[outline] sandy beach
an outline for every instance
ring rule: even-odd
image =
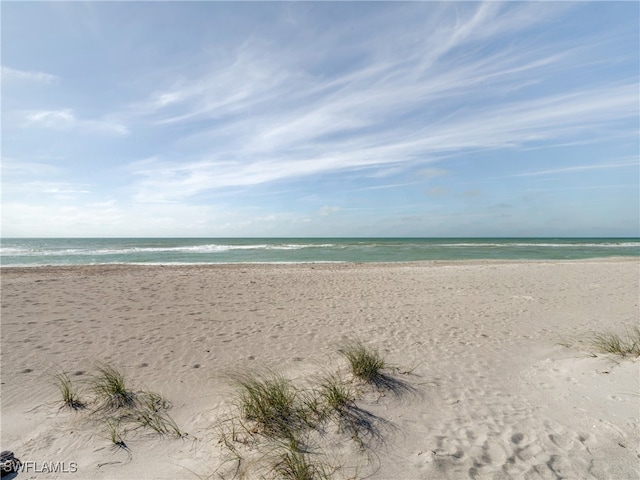
[[[392,367],[387,374],[408,386],[404,392],[365,391],[356,404],[378,421],[380,435],[367,440],[366,453],[346,443],[331,444],[340,434],[328,430],[323,448],[313,452],[313,459],[335,465],[334,478],[410,479],[513,478],[565,478],[640,479],[640,360],[595,353],[586,340],[596,332],[624,333],[639,323],[640,261],[606,259],[583,261],[493,262],[428,262],[422,263],[170,266],[106,266],[7,268],[1,269],[1,448],[13,451],[32,471],[24,471],[15,478],[124,479],[269,478],[255,461],[235,462],[220,437],[235,402],[228,375],[239,370],[271,370],[299,383],[327,370],[346,372],[345,359],[337,352],[346,342],[358,340],[380,352]],[[173,404],[168,412],[186,435],[182,438],[135,431],[126,438],[127,449],[114,447],[107,432],[84,411],[64,409],[51,375],[63,370],[81,388],[100,362],[118,367],[133,387],[159,392]],[[43,462],[63,462],[73,472],[41,473]]]

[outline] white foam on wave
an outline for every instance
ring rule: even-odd
[[[330,248],[334,246],[334,244],[254,244],[244,245],[222,244],[210,244],[206,245],[201,245],[178,247],[170,247],[161,251],[181,251],[195,253],[211,253],[224,252],[238,250],[296,250],[308,248]],[[151,250],[143,250],[147,252]]]
[[[12,256],[23,255],[27,254],[32,250],[21,247],[0,247],[0,255],[5,256]]]
[[[53,256],[76,255],[81,255],[85,252],[81,249],[46,250],[36,249],[21,247],[2,247],[0,250],[0,256],[4,257],[19,256]]]
[[[245,245],[223,244],[214,244],[179,246],[142,246],[115,248],[91,248],[43,249],[34,249],[22,247],[0,247],[0,255],[8,257],[13,256],[73,256],[78,255],[87,256],[120,255],[181,252],[188,253],[223,253],[231,251],[256,250],[298,250],[308,248],[333,248],[335,244],[251,244]]]

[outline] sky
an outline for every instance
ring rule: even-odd
[[[631,2],[23,2],[1,2],[2,77],[2,237],[417,237],[640,236],[639,108],[640,4]]]

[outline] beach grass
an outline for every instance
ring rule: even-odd
[[[319,378],[317,388],[318,392],[319,402],[332,412],[343,412],[350,406],[354,404],[355,399],[355,395],[351,386],[347,384],[341,376],[337,373],[329,372]]]
[[[381,376],[383,369],[387,366],[384,359],[377,350],[368,348],[361,342],[351,342],[338,351],[348,360],[352,373],[355,377],[368,383],[375,383],[377,379]]]
[[[237,391],[239,404],[242,415],[245,419],[255,422],[261,432],[269,436],[289,438],[296,437],[296,431],[300,429],[304,422],[305,413],[299,401],[299,392],[289,380],[278,374],[270,374],[265,376],[248,373],[235,375],[234,381]]]
[[[162,395],[149,391],[136,391],[129,387],[123,373],[113,366],[106,364],[98,364],[96,368],[97,373],[92,376],[89,384],[95,395],[91,402],[96,405],[91,411],[88,418],[97,420],[104,425],[108,433],[108,437],[114,445],[127,449],[125,438],[127,432],[141,428],[151,430],[161,435],[172,434],[182,438],[187,435],[179,429],[177,424],[166,412],[172,406]],[[54,374],[54,379],[62,395],[64,404],[76,410],[85,408],[85,403],[80,400],[78,393],[67,375],[63,373]]]
[[[235,405],[237,409],[224,423],[230,427],[222,429],[220,443],[228,448],[239,472],[245,466],[264,465],[274,477],[288,479],[328,479],[345,466],[336,458],[332,458],[339,466],[333,467],[326,461],[324,448],[318,446],[332,444],[331,437],[336,442],[352,441],[365,455],[372,446],[371,440],[382,441],[381,427],[389,428],[389,422],[359,407],[356,402],[360,395],[372,388],[376,391],[385,390],[398,394],[411,389],[405,383],[383,373],[384,368],[390,368],[385,360],[377,351],[358,342],[348,344],[338,352],[348,359],[353,378],[343,376],[340,371],[329,371],[301,379],[295,383],[281,375],[270,371],[259,373],[249,371],[235,372],[227,375],[235,392]]]
[[[141,427],[150,429],[161,435],[174,434],[175,436],[180,437],[184,435],[174,420],[167,415],[164,415],[157,411],[146,409],[138,409],[135,414],[135,420]]]
[[[124,375],[113,366],[104,364],[99,364],[96,368],[99,374],[93,377],[91,385],[98,398],[100,409],[109,410],[116,410],[127,407],[130,408],[135,406],[136,402],[136,393],[127,388]]]
[[[592,346],[602,353],[608,353],[623,356],[640,356],[640,327],[635,326],[631,330],[627,330],[624,336],[611,332],[600,333],[596,334],[592,337],[590,342]]]
[[[110,440],[114,447],[122,448],[123,449],[128,450],[128,446],[126,444],[124,440],[124,434],[121,428],[121,419],[112,417],[108,417],[104,419],[104,424],[108,434]]]
[[[137,396],[138,398],[138,403],[148,410],[158,412],[162,410],[167,410],[171,408],[171,403],[165,398],[161,395],[157,393],[148,391],[144,391],[142,392],[138,392]]]
[[[53,376],[53,379],[62,396],[63,406],[67,407],[74,410],[80,410],[85,408],[86,404],[81,399],[78,391],[71,381],[67,374],[63,372],[59,372]]]
[[[290,448],[282,454],[278,462],[274,465],[273,469],[279,478],[290,480],[319,480],[328,479],[331,477],[325,472],[326,468],[321,464],[311,462],[308,453],[300,451],[294,448]]]

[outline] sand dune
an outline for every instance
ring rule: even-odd
[[[382,353],[398,369],[390,372],[411,387],[401,396],[383,392],[365,393],[357,405],[380,419],[381,435],[365,455],[346,443],[332,444],[330,435],[315,459],[343,464],[335,478],[357,475],[378,479],[537,478],[640,478],[640,361],[592,354],[583,340],[594,331],[622,332],[638,323],[640,284],[638,260],[610,260],[559,262],[448,262],[397,264],[238,265],[166,267],[156,266],[114,266],[3,268],[1,272],[2,382],[2,447],[37,469],[46,461],[76,464],[77,473],[21,473],[17,478],[163,478],[233,478],[236,467],[219,441],[221,421],[229,415],[232,399],[227,374],[238,369],[271,369],[299,382],[327,369],[345,369],[344,359],[336,352],[346,341],[359,339]],[[62,369],[79,385],[88,379],[98,361],[120,367],[132,385],[162,393],[172,402],[171,416],[189,436],[181,439],[140,432],[127,438],[128,451],[113,447],[106,432],[83,413],[60,409],[59,396],[50,375]],[[258,475],[249,466],[245,476]]]

